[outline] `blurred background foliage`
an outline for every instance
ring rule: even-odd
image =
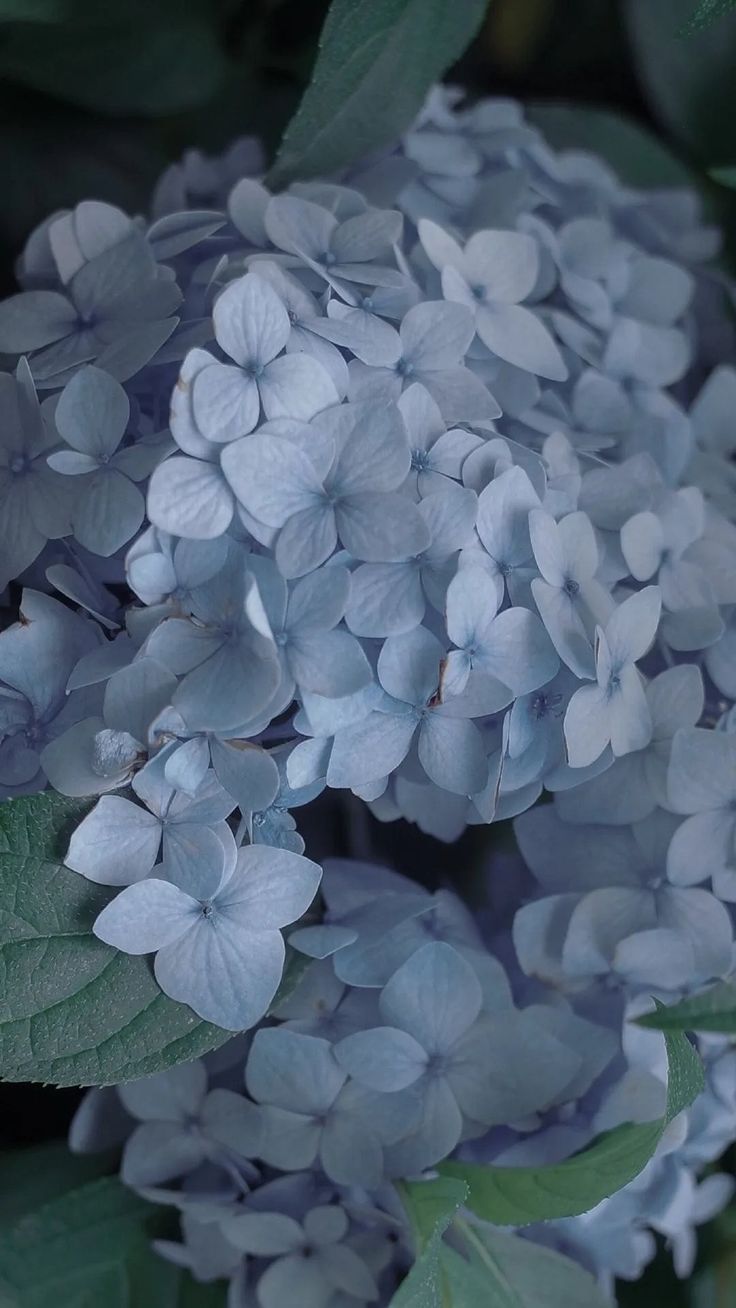
[[[13,289],[13,262],[33,226],[52,211],[93,195],[137,212],[145,209],[153,184],[168,163],[193,146],[216,153],[239,135],[260,135],[271,158],[309,80],[329,0],[125,0],[0,0],[0,295]],[[728,260],[736,262],[736,0],[492,0],[477,39],[448,76],[471,94],[512,96],[524,101],[553,144],[598,150],[632,185],[657,186],[691,182],[700,189],[711,214],[726,230]],[[677,1281],[665,1249],[638,1284],[620,1286],[620,1308],[736,1308],[736,1210],[731,1210],[704,1231],[697,1269],[689,1285]],[[32,1087],[4,1087],[0,1141],[23,1143],[62,1133],[79,1094]],[[481,854],[473,842],[458,852],[458,862],[473,871]],[[400,863],[402,834],[393,829],[392,857]],[[430,870],[439,853],[429,840],[423,852]]]

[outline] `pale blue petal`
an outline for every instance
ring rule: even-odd
[[[104,795],[92,811],[73,832],[66,858],[67,865],[92,880],[109,885],[126,885],[147,876],[156,861],[161,838],[161,825],[157,817],[130,801],[116,796]]]
[[[186,894],[170,883],[155,879],[147,879],[127,887],[100,913],[94,924],[93,931],[98,938],[126,953],[143,954],[168,947],[188,958],[188,966],[196,966],[189,949],[189,934],[201,911],[200,906]],[[186,946],[178,943],[186,935]]]
[[[305,1114],[322,1115],[330,1109],[345,1081],[346,1075],[336,1062],[328,1041],[281,1028],[261,1029],[254,1037],[246,1065],[246,1084],[249,1092],[255,1099],[276,1108]]]
[[[447,944],[434,942],[423,946],[397,971],[382,991],[380,1002],[381,1012],[388,1024],[399,1027],[412,1035],[427,1053],[444,1053],[470,1027],[480,1011],[482,1000],[481,988],[473,969],[457,951]]]
[[[378,1091],[389,1092],[403,1089],[413,1084],[426,1071],[427,1057],[421,1045],[408,1032],[389,1026],[358,1032],[345,1038],[335,1046],[335,1056],[346,1072],[361,1084]]]

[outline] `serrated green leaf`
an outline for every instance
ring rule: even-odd
[[[570,149],[588,151],[598,155],[613,168],[624,183],[637,187],[691,186],[698,180],[692,170],[652,132],[625,114],[587,104],[532,103],[526,106],[526,115],[530,122],[541,130],[549,144],[556,149]]]
[[[333,0],[320,38],[319,51],[312,78],[297,113],[287,129],[268,182],[278,188],[294,179],[330,174],[391,141],[411,123],[430,88],[465,49],[481,25],[488,0]]]
[[[610,1308],[610,1299],[603,1294],[592,1276],[578,1264],[556,1252],[518,1237],[497,1232],[459,1220],[455,1225],[465,1245],[466,1257],[445,1244],[442,1249],[441,1260],[447,1283],[451,1308]]]
[[[4,77],[86,108],[107,114],[167,115],[203,103],[215,92],[228,66],[214,27],[206,14],[182,13],[180,8],[175,21],[138,24],[120,13],[91,14],[88,22],[52,25],[19,23],[4,29],[0,55],[0,72]]]
[[[663,1031],[705,1031],[732,1034],[736,1034],[736,984],[723,982],[698,995],[687,998],[672,1006],[659,1005],[654,1013],[646,1014],[637,1020],[638,1025]]]
[[[605,1134],[587,1149],[559,1164],[541,1167],[499,1167],[447,1162],[438,1167],[440,1174],[465,1181],[471,1189],[467,1204],[480,1218],[500,1226],[507,1225],[521,1226],[539,1221],[576,1215],[587,1211],[620,1189],[640,1173],[653,1154],[669,1122],[693,1101],[703,1088],[704,1080],[702,1065],[692,1045],[682,1033],[665,1033],[669,1070],[666,1111],[663,1117],[648,1123],[623,1125]]]
[[[447,1308],[448,1303],[440,1260],[443,1236],[458,1210],[467,1201],[468,1187],[463,1182],[444,1178],[428,1183],[400,1183],[397,1188],[407,1210],[413,1227],[417,1249],[417,1259],[391,1301],[390,1308]]]
[[[0,1075],[8,1081],[41,1081],[62,1085],[105,1085],[133,1079],[194,1058],[222,1044],[233,1034],[200,1020],[187,1006],[173,1002],[161,993],[147,959],[119,953],[92,936],[92,924],[112,893],[64,867],[61,861],[71,830],[89,806],[50,793],[9,801],[0,806]]]

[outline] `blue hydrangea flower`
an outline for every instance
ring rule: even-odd
[[[130,406],[125,390],[112,376],[98,368],[90,366],[81,369],[67,385],[59,398],[53,415],[57,430],[69,448],[48,455],[49,467],[66,476],[83,477],[72,512],[72,530],[78,542],[92,553],[106,557],[114,553],[134,535],[144,519],[145,500],[136,483],[149,475],[161,455],[155,448],[133,445],[118,449],[129,424]]]
[[[222,456],[223,470],[239,502],[258,521],[278,530],[274,554],[281,573],[290,578],[306,575],[331,556],[339,539],[353,557],[368,561],[390,561],[418,553],[428,544],[428,532],[416,506],[397,493],[409,470],[410,454],[405,430],[396,405],[360,404],[340,407],[321,415],[317,432],[325,437],[307,453],[291,440],[276,436],[257,435],[228,446]]]
[[[398,358],[392,367],[369,366],[356,359],[350,365],[350,399],[398,400],[403,390],[417,382],[423,385],[438,405],[443,417],[448,423],[461,422],[486,423],[500,416],[500,409],[494,397],[463,361],[474,335],[473,318],[465,306],[433,301],[426,301],[409,309],[402,320],[398,334]]]
[[[668,874],[677,885],[693,885],[712,876],[715,891],[730,901],[736,893],[736,736],[732,733],[683,728],[675,732],[667,777],[667,804],[677,813],[685,814],[686,818],[675,834],[668,852]]]
[[[486,753],[480,733],[460,700],[443,705],[438,694],[444,650],[437,639],[425,628],[419,627],[403,635],[393,636],[385,640],[378,662],[378,678],[389,699],[355,724],[336,731],[327,772],[328,785],[357,787],[389,775],[406,758],[416,733],[418,758],[426,774],[439,785],[455,793],[472,794],[482,789],[487,777]]]
[[[321,568],[289,587],[270,560],[253,557],[251,564],[279,654],[282,668],[281,695],[285,706],[293,699],[295,686],[321,695],[338,698],[358,691],[372,681],[372,670],[360,645],[354,636],[339,626],[346,607],[351,586],[351,577],[346,569],[336,564]]]
[[[162,853],[165,874],[180,882],[196,881],[200,864],[220,878],[233,865],[235,852],[232,835],[225,820],[235,806],[234,801],[223,789],[212,774],[206,777],[194,797],[176,791],[166,780],[161,760],[157,759],[133,778],[132,787],[146,807],[120,796],[104,795],[73,833],[66,858],[67,865],[92,880],[109,885],[127,885],[147,877]]]
[[[292,1300],[310,1308],[322,1308],[340,1293],[358,1304],[378,1300],[378,1286],[369,1268],[357,1252],[345,1240],[349,1227],[349,1218],[344,1209],[336,1205],[322,1205],[308,1210],[301,1222],[282,1212],[252,1211],[232,1218],[225,1225],[226,1236],[247,1254],[256,1257],[274,1259],[257,1282],[257,1296],[262,1308],[282,1308],[283,1304]]]
[[[388,1152],[393,1174],[414,1174],[449,1154],[459,1142],[465,1119],[490,1125],[532,1112],[553,1097],[575,1070],[575,1057],[568,1061],[554,1039],[530,1039],[522,1015],[514,1010],[479,1018],[483,996],[481,985],[470,964],[449,945],[441,942],[425,944],[395,973],[381,992],[380,1012],[387,1025],[358,1032],[341,1040],[334,1051],[339,1062],[357,1081],[377,1091],[396,1092],[411,1087],[421,1095],[422,1108],[419,1128]],[[530,1061],[540,1059],[535,1073]]]
[[[50,235],[66,248],[59,271],[64,289],[32,289],[7,298],[0,307],[0,349],[5,353],[31,353],[31,369],[38,384],[57,386],[81,364],[94,360],[123,380],[142,368],[170,336],[178,321],[173,315],[183,299],[175,280],[161,274],[145,238],[119,210],[110,224],[110,205],[79,205],[73,214],[52,224]],[[74,227],[69,251],[69,223]]]
[[[392,563],[363,563],[353,570],[346,612],[347,625],[358,635],[376,637],[399,634],[418,626],[424,618],[428,602],[436,609],[442,610],[448,583],[455,573],[459,550],[471,542],[477,507],[477,497],[473,491],[453,484],[442,478],[444,484],[421,499],[417,507],[429,536],[428,546],[412,557]]]
[[[220,363],[213,357],[197,373],[192,385],[192,411],[199,430],[206,439],[220,443],[245,435],[255,429],[262,410],[267,419],[290,417],[305,420],[339,399],[334,384],[322,364],[299,353],[281,354],[290,336],[291,326],[287,310],[270,284],[252,272],[228,285],[218,298],[213,311],[215,336],[223,351],[237,365]]]
[[[539,249],[532,237],[522,233],[506,231],[480,231],[470,237],[464,249],[441,227],[426,218],[419,221],[419,236],[428,258],[441,273],[443,292],[447,300],[463,304],[474,314],[476,331],[484,344],[495,355],[516,366],[558,381],[567,379],[567,370],[559,350],[550,334],[533,311],[520,304],[536,286],[539,270]]]
[[[403,1136],[418,1118],[419,1101],[411,1095],[386,1095],[362,1089],[348,1080],[326,1040],[281,1028],[259,1030],[254,1038],[246,1067],[246,1085],[253,1098],[262,1104],[265,1137],[260,1156],[271,1165],[287,1171],[311,1166],[317,1157],[327,1175],[338,1184],[379,1185],[384,1175],[383,1148]]]
[[[62,793],[74,796],[98,794],[119,788],[129,781],[145,762],[148,750],[149,729],[159,711],[168,703],[176,688],[176,679],[163,664],[154,659],[143,657],[119,668],[104,667],[98,679],[107,679],[100,713],[82,718],[46,746],[43,755],[44,766],[53,785]],[[87,673],[95,685],[98,676]],[[74,676],[79,675],[78,664]]]
[[[401,278],[392,266],[385,266],[375,260],[385,259],[393,264],[392,249],[401,237],[402,218],[400,213],[390,210],[371,210],[366,207],[350,214],[341,221],[327,209],[308,199],[293,195],[282,195],[271,198],[264,215],[264,230],[275,247],[293,257],[293,263],[304,265],[331,285],[349,282],[367,283],[372,286],[391,285]]]
[[[277,652],[254,578],[247,570],[243,551],[233,544],[226,565],[207,583],[196,588],[191,597],[191,618],[169,617],[153,631],[147,642],[147,651],[182,678],[172,698],[172,704],[181,713],[189,728],[195,731],[226,731],[238,728],[262,712],[279,685],[280,673]]]
[[[20,575],[37,558],[47,541],[70,534],[73,488],[47,465],[47,455],[59,442],[52,424],[46,422],[39,405],[29,367],[25,359],[20,359],[14,376],[0,372],[0,588],[4,589],[10,580]]]
[[[140,1123],[126,1141],[121,1164],[121,1177],[126,1184],[137,1187],[157,1186],[190,1172],[206,1160],[225,1163],[257,1155],[261,1140],[262,1127],[259,1109],[242,1096],[227,1088],[208,1089],[207,1070],[202,1062],[197,1061],[172,1068],[150,1077],[120,1085],[118,1094],[126,1111]]]
[[[190,1005],[201,1018],[231,1030],[248,1029],[263,1017],[278,988],[283,970],[285,949],[280,929],[306,912],[318,888],[321,870],[311,861],[299,855],[262,846],[249,846],[239,851],[234,867],[209,866],[202,860],[186,879],[186,890],[171,881],[149,878],[130,885],[103,910],[94,923],[95,934],[107,943],[132,954],[155,953],[154,970],[161,989],[172,998]]]
[[[658,588],[650,586],[624,600],[614,612],[604,628],[598,628],[596,634],[596,686],[583,686],[573,695],[566,712],[564,726],[569,760],[572,767],[583,767],[596,760],[609,743],[615,757],[644,747],[651,738],[652,722],[636,661],[646,653],[655,637],[661,609],[661,597]]]
[[[25,588],[21,601],[19,621],[0,632],[0,789],[6,794],[33,792],[44,788],[46,780],[44,762],[57,739],[90,713],[99,710],[100,695],[96,687],[78,689],[67,695],[67,682],[80,657],[99,648],[99,633],[95,626],[50,596]]]

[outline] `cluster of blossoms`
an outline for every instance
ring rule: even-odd
[[[1,304],[0,585],[21,581],[20,620],[0,633],[0,792],[100,797],[70,839],[68,866],[119,891],[94,925],[100,938],[129,953],[151,954],[161,989],[239,1037],[206,1062],[87,1099],[72,1135],[77,1147],[124,1138],[123,1178],[150,1196],[181,1205],[184,1246],[164,1249],[202,1277],[232,1276],[232,1308],[271,1308],[292,1301],[323,1308],[385,1302],[410,1254],[393,1180],[422,1173],[449,1155],[504,1163],[557,1161],[616,1123],[658,1116],[667,1078],[661,1037],[630,1026],[653,992],[668,1000],[732,972],[736,868],[736,426],[728,282],[711,263],[719,244],[690,193],[630,191],[595,157],[551,151],[514,105],[495,101],[458,109],[453,93],[438,89],[398,147],[341,179],[298,184],[275,196],[256,178],[258,151],[243,142],[218,162],[193,154],[161,179],[151,223],[93,201],[52,217],[31,236],[18,268],[23,290]],[[527,1233],[570,1250],[603,1278],[637,1275],[653,1252],[652,1227],[673,1242],[680,1271],[692,1261],[693,1226],[728,1198],[727,1179],[694,1177],[736,1134],[732,1055],[710,1043],[707,1096],[672,1124],[647,1172],[593,1213]],[[524,863],[497,857],[489,871],[490,907],[482,930],[451,891],[431,892],[373,865],[338,862],[321,870],[306,856],[292,811],[330,789],[353,792],[383,822],[401,817],[448,843],[468,827],[514,817]],[[278,992],[287,943],[310,963],[296,991],[258,1028]],[[495,882],[505,882],[504,911],[493,909]]]

